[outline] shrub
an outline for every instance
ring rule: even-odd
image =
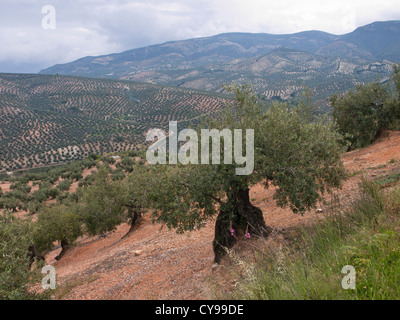
[[[66,179],[62,181],[58,184],[57,188],[61,191],[68,191],[72,183],[72,181],[68,179]]]

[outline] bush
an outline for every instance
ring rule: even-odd
[[[72,183],[72,181],[68,179],[66,179],[62,181],[58,184],[57,188],[61,191],[68,191]]]
[[[393,115],[387,105],[388,94],[387,87],[377,83],[372,83],[362,86],[358,86],[357,89],[349,92],[344,96],[340,97],[336,95],[331,98],[331,102],[333,107],[333,116],[338,126],[341,133],[345,135],[353,148],[364,147],[370,144],[386,129],[393,120]]]

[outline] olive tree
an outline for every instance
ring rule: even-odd
[[[394,73],[390,81],[385,84],[378,82],[374,82],[362,85],[358,85],[355,90],[351,90],[344,95],[335,94],[330,100],[333,108],[333,116],[341,133],[346,136],[351,148],[365,147],[381,136],[383,132],[391,126],[396,121],[400,119],[400,101],[399,97],[400,91],[400,81],[399,68],[394,64]]]
[[[235,102],[227,105],[226,109],[218,119],[205,121],[198,129],[198,133],[205,128],[243,130],[242,141],[244,146],[247,136],[246,129],[254,129],[254,172],[249,175],[237,175],[237,163],[169,165],[155,165],[149,171],[146,188],[147,198],[147,206],[152,207],[152,216],[154,220],[165,224],[170,228],[175,228],[179,232],[200,228],[211,217],[217,216],[213,245],[215,256],[215,262],[219,263],[226,249],[232,247],[236,241],[236,237],[232,236],[234,231],[236,236],[241,234],[256,235],[266,237],[271,231],[264,221],[263,212],[250,202],[249,189],[253,184],[262,183],[267,189],[270,185],[276,187],[274,198],[279,206],[290,206],[293,212],[300,214],[313,207],[324,192],[334,187],[339,187],[345,176],[343,165],[340,160],[341,148],[341,137],[335,130],[334,125],[323,118],[310,122],[311,118],[303,108],[292,107],[284,103],[275,104],[267,109],[257,98],[250,87],[237,85],[226,88],[235,95]],[[231,147],[224,141],[219,148],[221,163],[226,156],[225,151]],[[232,153],[243,151],[237,150],[232,145]]]
[[[128,221],[130,225],[130,228],[126,236],[130,235],[137,227],[143,219],[143,214],[147,212],[150,204],[148,198],[149,191],[152,179],[152,177],[156,174],[152,167],[139,165],[136,164],[131,167],[132,169],[131,173],[124,182],[123,192],[121,201],[125,210],[125,214],[124,221]]]
[[[124,221],[124,217],[125,211],[123,185],[119,180],[113,181],[106,166],[102,166],[95,175],[93,183],[86,188],[79,202],[79,209],[80,215],[86,227],[88,233],[92,235],[99,235],[103,236],[108,232],[115,230],[116,227]]]
[[[82,233],[82,222],[75,206],[72,205],[68,206],[63,204],[50,207],[43,207],[38,215],[38,220],[35,225],[34,240],[35,250],[41,254],[42,254],[47,250],[53,248],[53,243],[57,241],[61,244],[62,250],[56,258],[58,260],[63,256],[73,243]]]
[[[39,279],[38,274],[35,270],[31,270],[29,260],[29,247],[33,240],[32,223],[28,221],[23,221],[7,214],[5,215],[0,215],[0,300],[21,300],[45,298],[45,296],[40,294],[31,287],[39,283]]]

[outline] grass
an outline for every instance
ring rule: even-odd
[[[362,191],[360,199],[346,212],[340,211],[328,215],[318,223],[297,230],[297,236],[280,248],[275,250],[265,248],[256,253],[255,262],[245,261],[236,258],[237,264],[246,267],[238,278],[238,284],[234,292],[229,294],[227,298],[236,299],[291,300],[295,299],[306,300],[341,299],[357,300],[400,299],[400,189],[389,191],[381,189],[378,184],[364,180],[361,187]],[[355,289],[343,290],[342,279],[348,274],[341,274],[343,267],[348,265],[353,266],[356,272]]]
[[[80,286],[88,284],[93,282],[100,278],[99,277],[98,275],[92,275],[87,278],[88,279],[81,278],[69,281],[61,285],[57,286],[57,287],[54,293],[54,298],[58,300],[62,300],[76,288]]]
[[[394,173],[387,175],[380,179],[376,181],[376,183],[382,186],[384,186],[397,183],[399,180],[400,182],[400,172],[396,173]]]

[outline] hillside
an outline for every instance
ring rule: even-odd
[[[376,80],[377,77],[384,78],[389,75],[388,66],[395,62],[400,62],[400,45],[399,41],[400,21],[377,22],[361,27],[350,33],[340,36],[318,31],[309,31],[286,35],[238,33],[229,33],[208,37],[177,41],[130,50],[124,52],[94,57],[85,57],[73,62],[54,66],[41,71],[42,74],[62,74],[101,78],[123,79],[215,91],[219,91],[222,84],[233,81],[240,82],[253,82],[258,84],[259,93],[263,93],[268,97],[277,93],[264,91],[283,90],[276,95],[283,99],[302,86],[303,82],[319,93],[318,82],[341,83],[337,90],[348,89],[355,83]],[[253,69],[254,61],[271,60],[271,56],[277,56],[281,61],[287,58],[283,47],[294,51],[296,56],[286,64],[271,64],[265,67],[261,73]],[[283,77],[270,76],[278,72],[283,73]],[[310,66],[307,62],[311,60],[318,62]],[[381,67],[376,68],[375,65],[384,65],[383,71]],[[326,93],[321,93],[321,97],[326,97]],[[371,71],[367,75],[364,71]]]
[[[336,37],[327,33],[310,31],[291,35],[256,34],[246,33],[229,33],[208,37],[169,42],[163,44],[130,50],[124,52],[96,57],[85,57],[71,63],[56,65],[41,71],[42,74],[54,74],[54,73],[95,77],[104,77],[119,78],[142,71],[161,70],[172,70],[189,69],[217,63],[229,62],[234,59],[247,58],[265,54],[279,47],[284,47],[313,52],[333,41]]]
[[[399,52],[400,50],[400,40],[399,36],[400,28],[400,21],[392,21],[388,22],[377,22],[358,28],[354,31],[341,37],[341,41],[354,44],[358,47],[371,53],[374,57],[399,62],[400,58]]]
[[[166,128],[170,120],[194,122],[202,114],[211,114],[224,107],[224,98],[217,95],[189,89],[166,87],[122,81],[79,78],[78,77],[24,74],[0,74],[0,171],[6,171],[61,163],[84,158],[93,153],[98,154],[134,149],[144,141],[144,134],[151,128]]]
[[[203,229],[180,235],[152,223],[147,218],[130,237],[121,239],[128,229],[129,225],[121,225],[116,232],[102,238],[85,237],[59,261],[53,260],[61,249],[55,249],[46,257],[46,261],[56,267],[60,287],[57,292],[57,297],[61,299],[205,299],[215,298],[216,289],[224,291],[232,289],[234,285],[229,258],[225,259],[221,268],[213,265],[212,241],[215,221],[209,221]],[[323,212],[328,213],[331,205],[337,205],[337,198],[344,208],[357,197],[357,186],[362,175],[375,180],[399,174],[400,144],[400,132],[390,132],[389,138],[382,138],[371,146],[345,154],[342,159],[351,177],[345,183],[342,190],[337,191],[335,196],[325,198],[326,204],[320,204]],[[271,249],[280,245],[296,226],[314,221],[323,216],[312,211],[302,216],[294,214],[289,210],[276,207],[272,198],[274,189],[266,190],[258,185],[251,189],[251,198],[253,203],[262,209],[267,224],[275,229],[276,233],[270,237],[267,244]],[[260,244],[259,240],[253,239],[250,244],[243,242],[235,248],[243,255],[251,256],[253,248]]]
[[[279,48],[265,55],[252,58],[238,59],[225,63],[215,64],[205,67],[188,70],[177,70],[173,72],[166,70],[147,72],[142,72],[122,78],[128,80],[154,82],[182,87],[221,92],[223,84],[232,82],[243,83],[252,83],[256,91],[267,100],[289,100],[300,96],[305,86],[311,89],[320,106],[327,106],[329,97],[337,92],[344,92],[353,88],[356,84],[374,81],[379,77],[383,82],[393,73],[392,63],[388,61],[378,62],[358,62],[354,60],[324,56],[296,50]]]

